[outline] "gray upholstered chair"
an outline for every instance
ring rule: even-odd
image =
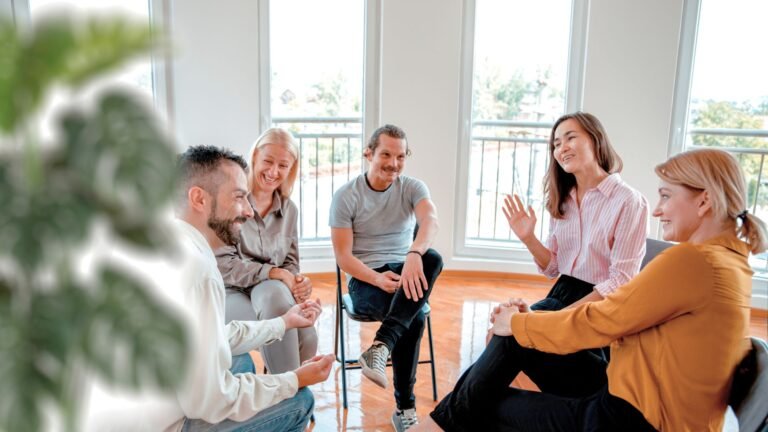
[[[648,238],[646,241],[646,250],[645,255],[641,263],[641,270],[654,258],[661,252],[666,249],[674,245],[674,243],[658,240]]]

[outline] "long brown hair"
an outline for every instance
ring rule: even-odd
[[[768,245],[768,239],[764,222],[755,215],[746,212],[746,204],[747,189],[741,169],[735,158],[727,152],[716,149],[698,149],[677,154],[655,168],[656,174],[663,180],[669,183],[680,185],[693,190],[706,190],[710,197],[713,215],[717,218],[734,224],[736,234],[750,245],[750,251],[754,254],[763,252]],[[737,219],[741,219],[741,225],[736,224]]]
[[[561,123],[571,119],[575,120],[589,136],[593,144],[593,151],[598,164],[604,171],[610,174],[620,172],[623,167],[623,162],[612,146],[603,125],[594,115],[583,112],[575,112],[561,117],[556,121],[551,131],[549,142],[549,154],[550,158],[548,169],[543,181],[544,185],[545,203],[546,208],[553,218],[560,219],[564,217],[564,204],[567,199],[572,188],[576,186],[576,179],[574,175],[564,171],[554,157],[554,143],[556,130]]]

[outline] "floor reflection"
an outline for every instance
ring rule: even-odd
[[[441,277],[430,300],[433,312],[432,320],[439,399],[453,388],[461,373],[479,357],[484,349],[490,311],[496,304],[511,297],[520,297],[531,303],[544,297],[548,290],[548,284]],[[341,370],[337,362],[327,382],[311,386],[316,401],[315,410],[316,422],[308,429],[316,432],[335,431],[391,431],[390,418],[395,408],[391,379],[391,368],[387,368],[391,384],[386,391],[363,378],[359,370],[347,371],[348,411],[342,408]],[[316,325],[319,338],[319,353],[334,353],[336,287],[332,282],[314,281],[314,295],[320,298],[323,304],[323,313]],[[379,324],[345,320],[346,352],[348,358],[356,358],[371,343]],[[419,417],[427,416],[437,403],[432,400],[430,365],[420,365],[415,388]],[[766,338],[766,318],[752,318],[751,332],[756,336]],[[532,388],[533,384],[523,376],[514,382],[517,387]],[[422,358],[428,357],[428,342],[425,334],[421,348]]]

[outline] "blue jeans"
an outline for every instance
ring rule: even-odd
[[[385,343],[391,352],[393,372],[394,392],[398,409],[403,410],[412,408],[416,405],[413,391],[419,355],[420,344],[425,324],[425,318],[422,308],[431,294],[436,280],[442,270],[443,264],[441,256],[434,249],[429,249],[422,258],[424,273],[428,283],[428,289],[424,292],[424,296],[417,303],[407,298],[401,288],[393,294],[387,293],[379,288],[353,278],[349,281],[349,292],[357,313],[368,316],[383,323],[375,335],[375,340]],[[404,263],[392,263],[373,270],[379,272],[392,271],[398,274],[402,272]]]
[[[294,397],[287,399],[260,412],[246,421],[238,422],[231,420],[225,420],[217,424],[210,424],[200,419],[185,419],[182,431],[187,432],[212,431],[221,432],[264,432],[275,431],[300,432],[305,430],[313,410],[314,404],[314,399],[310,390],[306,387],[299,390]],[[232,366],[230,370],[233,374],[244,373],[255,373],[255,366],[249,354],[233,356]]]

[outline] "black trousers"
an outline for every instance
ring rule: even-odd
[[[546,310],[553,311],[560,310],[576,302],[593,291],[594,284],[589,283],[568,275],[561,275],[551,289],[546,297],[530,306],[530,310]],[[610,359],[610,351],[609,347],[586,350],[597,356],[602,357],[607,363]]]
[[[394,392],[398,409],[403,410],[412,408],[416,405],[413,391],[418,363],[420,343],[423,333],[426,319],[422,310],[433,290],[435,282],[443,267],[442,257],[433,249],[429,249],[422,257],[424,273],[429,286],[424,292],[424,296],[416,302],[407,298],[402,289],[398,289],[393,295],[353,277],[349,283],[349,292],[357,313],[368,316],[382,323],[376,334],[375,339],[386,344],[391,352],[393,375]],[[373,270],[380,272],[391,271],[401,275],[404,263],[392,263]]]
[[[430,415],[440,427],[448,431],[654,431],[639,411],[627,402],[608,393],[605,361],[596,356],[583,355],[574,357],[547,354],[520,346],[513,336],[505,337],[494,336],[477,362],[464,372],[452,392],[447,395]],[[510,383],[522,370],[540,386],[542,392],[527,391],[508,387]]]
[[[446,431],[480,430],[545,431],[653,430],[640,413],[627,402],[607,393],[607,357],[600,348],[564,355],[546,353],[521,347],[514,337],[494,336],[477,362],[462,375],[453,391],[436,408],[430,416]],[[593,284],[562,274],[545,299],[530,306],[534,310],[559,310],[577,301],[592,291]],[[521,371],[537,384],[542,393],[512,388],[508,386]]]

